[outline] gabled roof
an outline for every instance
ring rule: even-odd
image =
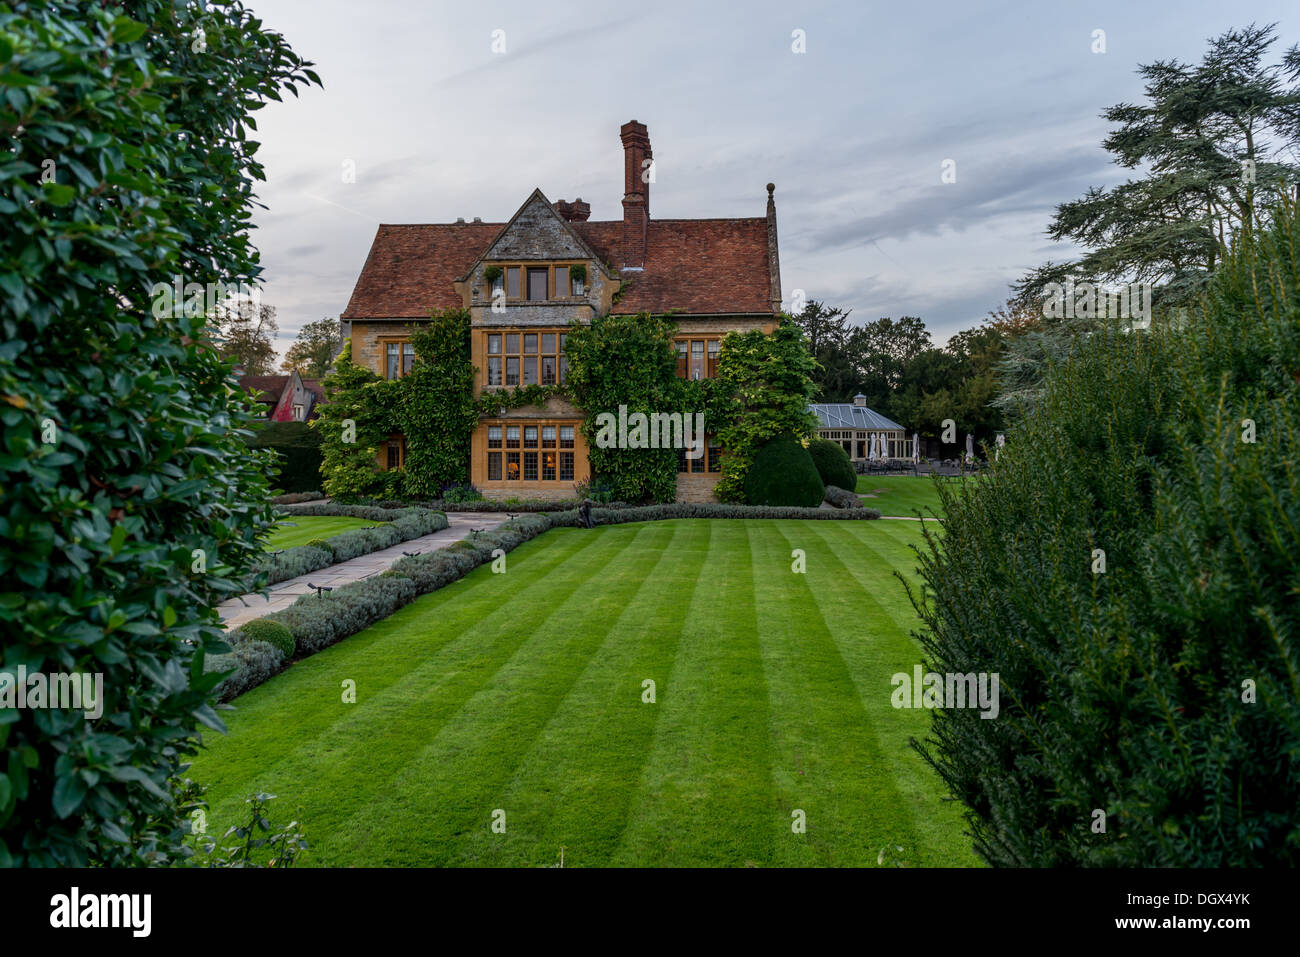
[[[613,267],[629,284],[613,312],[624,314],[677,310],[686,314],[772,314],[766,218],[762,218],[651,220],[648,227],[646,262],[643,270],[622,272],[622,221],[573,222],[565,224],[592,250],[598,260]],[[347,320],[391,318],[427,318],[434,309],[458,308],[464,303],[452,284],[466,275],[509,223],[458,223],[414,225],[380,225],[343,317]]]
[[[570,240],[561,248],[554,250],[555,258],[561,259],[576,258],[591,258],[603,262],[584,238],[573,229],[573,224],[563,218],[538,187],[531,194],[481,253],[475,259],[462,275],[455,277],[459,281],[468,280],[474,267],[481,260],[487,258],[494,259],[515,260],[519,258],[507,248],[497,248],[507,244],[512,228],[529,209],[541,209],[542,215],[552,220]]]
[[[250,375],[240,376],[238,380],[241,387],[256,398],[262,393],[261,401],[278,401],[283,390],[290,377],[286,374],[279,375]]]
[[[501,223],[457,223],[453,224],[404,225],[380,224],[371,248],[342,319],[349,320],[371,318],[427,318],[436,309],[459,308],[463,303],[452,282],[463,275],[507,224]]]
[[[868,408],[854,405],[850,403],[842,404],[810,404],[810,408],[817,416],[821,424],[821,428],[838,429],[893,430],[904,431],[902,426]]]

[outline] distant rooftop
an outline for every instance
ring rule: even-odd
[[[833,429],[888,430],[904,431],[904,427],[864,406],[847,403],[840,404],[810,404],[810,408],[817,416],[823,428]]]

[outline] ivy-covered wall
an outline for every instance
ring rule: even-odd
[[[470,357],[470,317],[467,310],[442,311],[410,331],[417,360],[410,374],[389,382],[352,362],[349,342],[324,383],[331,398],[314,425],[323,435],[322,489],[341,502],[366,497],[436,498],[444,487],[467,482],[471,438],[479,418],[561,397],[582,409],[593,477],[610,485],[614,499],[631,502],[671,502],[676,495],[677,453],[674,449],[602,449],[596,443],[598,414],[626,407],[629,413],[703,413],[706,433],[716,433],[724,448],[722,474],[715,491],[723,502],[743,502],[744,475],[755,452],[769,438],[786,432],[801,436],[815,433],[816,421],[809,411],[813,365],[798,327],[785,316],[771,336],[759,331],[729,334],[722,340],[717,379],[688,381],[677,377],[674,338],[679,328],[671,316],[604,316],[571,328],[567,338],[568,378],[564,385],[533,385],[472,395],[474,370]],[[393,432],[406,436],[406,466],[400,473],[377,470],[378,448]]]

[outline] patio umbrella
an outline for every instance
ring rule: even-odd
[[[914,464],[919,463],[919,438],[918,433],[914,432],[913,437],[913,454],[912,456]]]
[[[872,433],[872,447],[871,458],[874,460],[879,460],[880,456],[880,450],[879,433]]]

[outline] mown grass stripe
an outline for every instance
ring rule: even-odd
[[[506,832],[495,837],[513,853],[513,817],[518,808],[506,807],[496,800],[596,648],[604,642],[609,624],[639,586],[635,576],[622,576],[593,589],[589,584],[601,575],[594,566],[561,587],[564,593],[539,606],[535,616],[515,610],[531,634],[502,665],[433,732],[393,778],[385,804],[360,807],[321,849],[322,857],[338,856],[344,861],[363,851],[373,858],[379,851],[382,865],[443,865],[454,863],[458,849],[476,828],[488,832],[496,810],[505,811]],[[622,553],[654,548],[671,537],[672,529],[661,526],[639,525],[623,536],[601,536],[588,530],[560,530],[562,539],[585,535],[602,539],[597,548],[610,551],[609,561],[617,563]],[[390,840],[394,834],[421,834],[417,844]]]
[[[907,816],[897,813],[900,796],[862,700],[840,650],[840,642],[858,627],[845,613],[845,592],[855,588],[850,578],[827,574],[827,539],[849,540],[833,529],[822,538],[806,535],[808,523],[781,521],[751,536],[750,552],[756,581],[782,580],[783,587],[757,594],[757,613],[765,625],[761,635],[763,661],[772,698],[770,725],[775,785],[782,796],[784,814],[778,825],[778,864],[807,866],[840,857],[871,864],[883,848],[902,846],[916,851],[916,835]],[[806,834],[792,833],[792,811],[805,812]],[[791,570],[795,548],[803,551],[808,570],[800,574]],[[877,653],[874,647],[864,647],[866,655]],[[870,646],[875,636],[865,636]]]
[[[769,863],[772,852],[771,818],[777,803],[772,786],[767,751],[767,693],[758,645],[752,573],[741,549],[747,533],[738,522],[702,522],[708,533],[707,574],[696,581],[682,619],[678,652],[666,686],[661,684],[659,701],[664,710],[657,724],[652,753],[645,767],[638,804],[612,863],[673,866],[705,863],[734,866]]]
[[[255,730],[241,736],[241,747],[233,753],[214,741],[211,761],[202,763],[212,788],[210,820],[221,823],[240,811],[247,793],[275,789],[275,781],[291,780],[337,781],[337,796],[303,808],[318,828],[331,829],[349,813],[348,795],[358,789],[355,782],[398,773],[409,755],[423,746],[424,740],[405,729],[444,722],[533,636],[532,628],[520,620],[512,601],[544,590],[547,600],[577,591],[586,579],[580,575],[556,576],[560,564],[585,565],[593,575],[621,551],[622,543],[592,538],[573,542],[567,549],[544,555],[544,561],[530,561],[532,548],[544,551],[539,543],[527,542],[511,553],[516,571],[497,576],[483,566],[455,584],[421,598],[375,626],[295,665],[292,669],[237,700],[238,704],[250,700],[246,713],[230,723],[232,735],[248,724]],[[357,704],[343,703],[340,683],[346,678],[356,681]],[[239,762],[235,768],[221,760],[229,752]]]
[[[678,643],[680,611],[671,600],[694,586],[703,569],[707,549],[698,528],[681,522],[668,526],[672,536],[655,553],[647,551],[640,583],[571,687],[494,803],[512,809],[508,843],[486,829],[471,830],[461,843],[457,863],[492,864],[523,860],[536,865],[556,863],[563,847],[566,866],[597,866],[607,864],[626,823],[661,708],[658,703],[642,703],[644,679],[664,684]]]

